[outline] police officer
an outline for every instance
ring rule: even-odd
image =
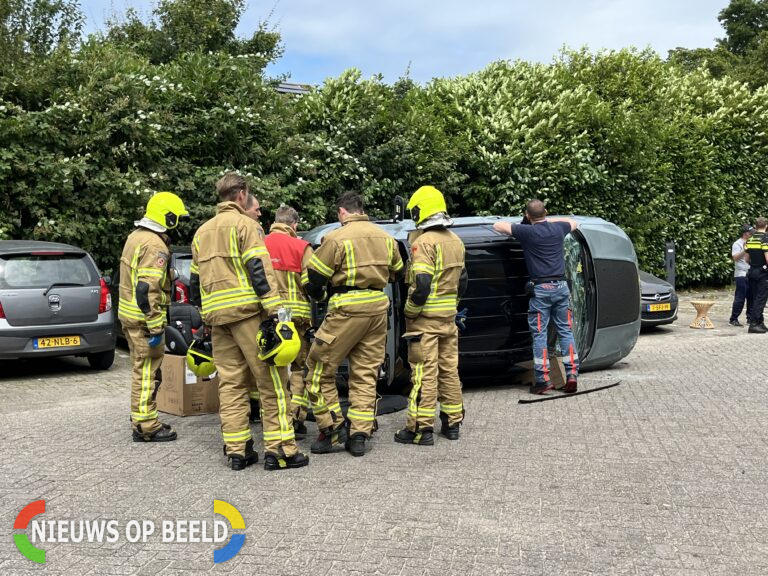
[[[457,440],[464,413],[460,380],[458,374],[458,327],[456,323],[457,303],[466,288],[465,252],[462,240],[447,228],[452,225],[442,193],[433,186],[422,186],[412,196],[407,206],[418,229],[409,235],[411,254],[407,275],[410,286],[405,306],[406,330],[404,337],[407,341],[412,383],[406,427],[395,434],[395,442],[409,444],[432,445],[436,403],[440,402],[441,433],[448,439]]]
[[[307,359],[307,383],[314,413],[320,433],[310,450],[316,454],[328,453],[342,443],[353,456],[364,456],[366,441],[374,431],[377,374],[385,356],[388,298],[382,289],[404,268],[396,240],[382,229],[369,221],[364,209],[362,197],[355,192],[345,192],[337,200],[337,214],[342,226],[326,235],[307,266],[308,293],[314,298],[321,296],[323,288],[330,281],[332,293],[328,303],[328,313],[316,334]],[[345,357],[349,360],[349,390],[350,406],[347,413],[351,428],[347,432],[339,403],[336,385],[336,370]]]
[[[133,369],[131,391],[131,418],[134,442],[156,442],[173,441],[178,437],[172,426],[159,422],[155,401],[160,369],[164,354],[164,331],[167,309],[171,300],[170,255],[168,231],[176,228],[181,218],[189,217],[181,198],[170,192],[160,192],[149,198],[144,217],[134,223],[136,229],[128,236],[121,255],[118,316],[128,345]]]
[[[307,434],[305,422],[309,405],[309,400],[304,381],[304,366],[309,348],[309,332],[311,328],[311,309],[309,299],[302,284],[302,274],[306,278],[305,270],[314,252],[308,242],[297,237],[296,233],[299,217],[296,210],[288,206],[282,206],[275,212],[275,219],[265,240],[277,281],[277,285],[285,306],[291,309],[293,321],[301,339],[301,350],[291,366],[290,382],[291,402],[294,430],[298,439],[305,438]]]
[[[215,363],[219,374],[220,416],[225,453],[233,470],[241,470],[258,461],[249,424],[249,404],[248,387],[249,371],[255,376],[261,399],[265,456],[264,468],[268,470],[278,470],[308,465],[308,458],[297,450],[293,428],[289,417],[284,386],[287,376],[287,369],[267,364],[258,357],[257,337],[262,324],[270,320],[282,304],[270,259],[255,222],[244,213],[249,190],[246,180],[236,173],[228,173],[217,182],[216,189],[220,199],[216,216],[202,225],[195,234],[192,246],[191,301],[201,306],[204,322],[212,327],[212,340]]]
[[[768,227],[768,220],[764,217],[758,217],[755,222],[755,231],[745,244],[750,267],[748,272],[749,286],[753,298],[751,307],[748,311],[749,321],[748,333],[767,333],[768,329],[764,323],[764,310],[768,296],[768,260],[765,255],[768,250],[768,239],[765,232]]]
[[[549,359],[547,353],[547,339],[549,319],[553,318],[559,337],[561,351],[564,355],[562,359],[567,375],[564,391],[568,393],[576,393],[579,361],[571,326],[570,292],[565,276],[564,249],[564,238],[579,225],[571,218],[547,218],[547,210],[541,200],[533,199],[526,204],[525,217],[529,223],[512,224],[508,222],[497,222],[493,228],[502,233],[512,235],[520,242],[531,281],[533,292],[529,300],[528,321],[533,340],[533,348],[535,383],[531,389],[533,394],[545,394],[554,389],[549,374]]]

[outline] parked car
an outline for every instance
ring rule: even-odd
[[[666,281],[644,271],[639,272],[641,291],[641,324],[643,328],[672,323],[678,318],[678,297],[673,286]]]
[[[13,359],[58,356],[85,356],[92,368],[105,371],[113,364],[115,351],[114,313],[108,285],[110,279],[102,277],[92,257],[85,250],[66,244],[35,241],[0,241],[0,359]]]
[[[525,285],[529,277],[519,241],[493,231],[493,224],[500,220],[519,223],[522,218],[468,217],[455,219],[452,229],[464,242],[466,249],[466,263],[469,279],[468,289],[457,307],[468,309],[466,329],[459,337],[460,371],[502,374],[517,364],[532,358],[531,338],[527,323],[528,298],[525,294]],[[639,285],[636,255],[632,243],[624,232],[615,225],[599,218],[575,217],[581,226],[566,238],[566,272],[572,290],[574,334],[583,370],[606,368],[629,354],[637,340],[640,328]],[[405,328],[404,305],[408,287],[402,281],[389,285],[385,290],[392,300],[385,360],[379,373],[385,386],[390,385],[408,367],[406,344],[401,338]],[[377,222],[397,239],[404,260],[409,253],[408,233],[416,228],[411,220]],[[319,245],[324,235],[340,225],[335,223],[317,227],[302,236],[314,245]],[[316,324],[324,313],[323,307],[315,305]]]

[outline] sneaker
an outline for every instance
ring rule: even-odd
[[[743,325],[737,319],[735,320],[731,320],[729,321],[729,325],[736,327],[743,327]]]
[[[244,469],[249,466],[258,462],[258,453],[253,450],[253,439],[246,441],[245,455],[235,454],[228,455],[229,463],[230,466],[233,471],[239,471]]]
[[[755,323],[750,325],[748,329],[748,333],[760,333],[758,334],[766,333],[768,330],[762,323],[759,324]]]
[[[414,432],[406,428],[397,431],[394,436],[394,440],[399,443],[407,444],[426,445],[434,445],[433,430],[428,428],[427,428],[420,432]]]
[[[260,402],[257,400],[250,400],[250,410],[249,421],[256,423],[261,422],[260,411]]]
[[[315,442],[312,443],[310,450],[312,454],[323,454],[332,452],[335,448],[345,444],[348,438],[347,430],[343,422],[338,428],[331,430],[321,431]]]
[[[294,433],[296,439],[306,439],[308,432],[308,430],[304,422],[297,420],[293,420]]]
[[[577,376],[569,376],[566,381],[566,383],[563,389],[564,392],[569,394],[577,392]]]
[[[282,470],[293,468],[298,468],[306,466],[309,464],[309,458],[304,454],[300,452],[288,457],[278,454],[267,452],[265,454],[264,469],[269,471]]]
[[[551,383],[535,384],[530,388],[530,393],[538,395],[544,395],[553,390],[554,390],[554,385],[550,382]]]
[[[346,441],[345,446],[346,450],[349,451],[352,456],[359,457],[364,456],[366,450],[365,445],[367,437],[364,433],[355,433]]]
[[[134,442],[162,442],[175,441],[177,438],[177,434],[171,425],[161,423],[161,428],[152,433],[146,434],[140,431],[141,425],[134,429],[132,433],[132,438]]]

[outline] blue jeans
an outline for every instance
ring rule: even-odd
[[[572,315],[570,307],[570,292],[566,281],[555,281],[534,286],[534,294],[529,301],[528,321],[533,340],[534,370],[537,385],[549,384],[549,362],[547,344],[547,337],[549,321],[553,318],[559,337],[560,350],[563,355],[562,360],[565,367],[567,376],[577,376],[579,364],[578,355],[572,332]]]

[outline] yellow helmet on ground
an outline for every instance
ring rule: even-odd
[[[147,204],[146,209],[145,217],[155,222],[166,229],[173,229],[178,225],[180,218],[189,217],[189,214],[180,197],[173,193],[165,192],[158,192],[150,198]]]
[[[212,342],[195,338],[189,346],[186,356],[186,362],[188,367],[196,376],[204,378],[213,374],[216,370],[213,358]]]
[[[427,185],[419,188],[411,197],[407,205],[407,209],[411,211],[412,218],[418,225],[428,218],[440,212],[448,212],[443,194],[439,190],[433,186]]]
[[[280,366],[286,366],[295,360],[299,353],[301,346],[301,340],[292,321],[285,321],[276,323],[272,320],[268,320],[262,323],[256,339],[260,350],[259,359],[269,364]]]

